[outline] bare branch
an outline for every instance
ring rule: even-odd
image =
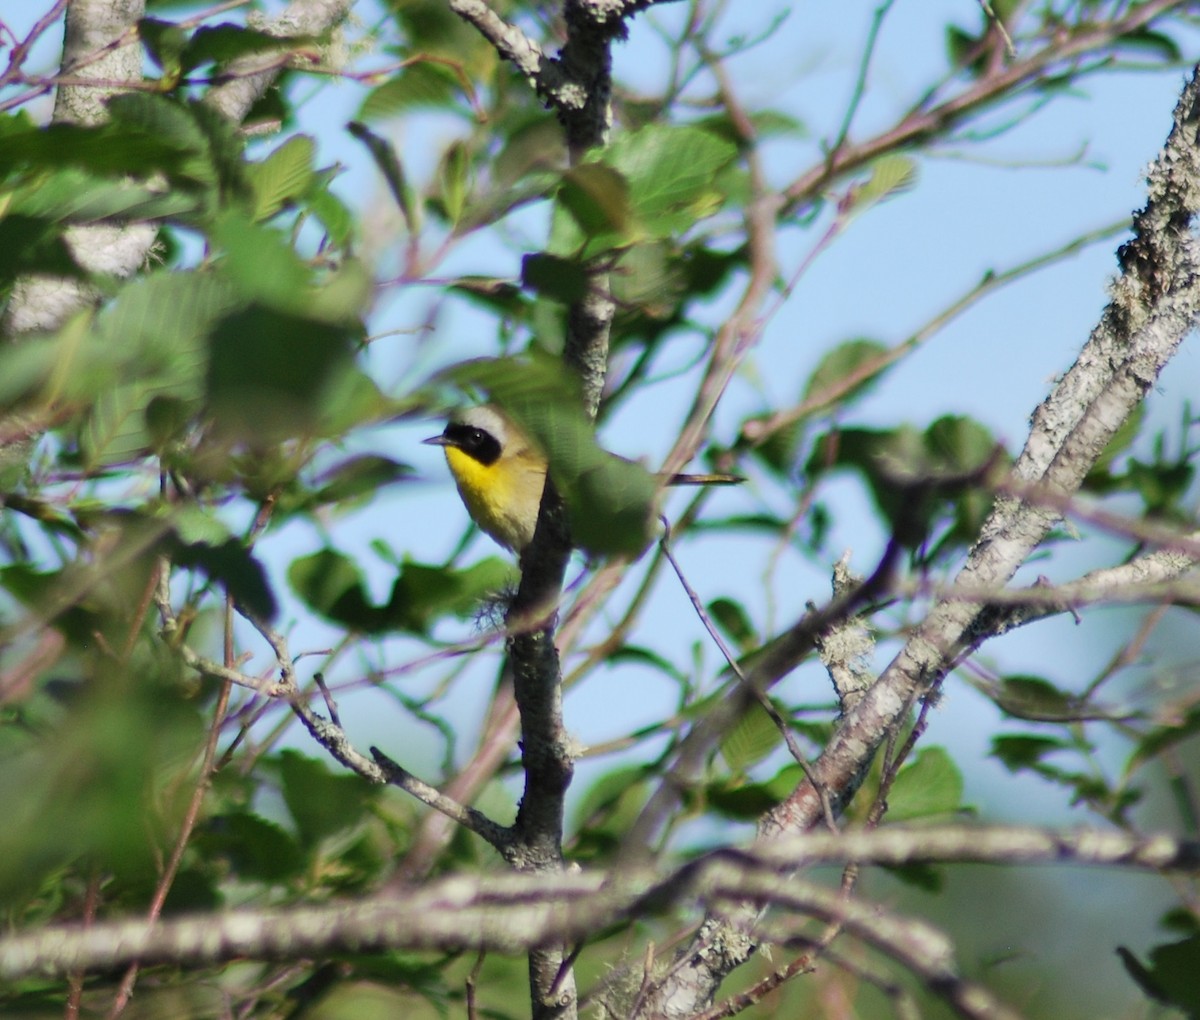
[[[45,975],[114,967],[135,960],[199,965],[234,958],[289,958],[338,950],[487,948],[510,953],[561,940],[582,941],[616,921],[661,912],[697,896],[704,902],[750,898],[804,915],[836,920],[922,974],[958,981],[939,932],[883,914],[876,905],[851,902],[827,888],[777,877],[801,866],[850,860],[891,865],[959,861],[1002,864],[1062,863],[1195,872],[1200,868],[1200,843],[1162,835],[1138,837],[1111,831],[1048,832],[1037,828],[950,826],[908,829],[896,827],[868,832],[818,833],[744,851],[717,851],[664,876],[652,871],[458,876],[407,888],[401,896],[278,910],[243,910],[149,923],[143,919],[81,926],[63,925],[0,940],[0,978],[11,980],[34,973]]]

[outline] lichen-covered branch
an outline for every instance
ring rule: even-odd
[[[780,877],[802,865],[856,861],[892,865],[957,861],[999,864],[1071,864],[1196,873],[1200,866],[1200,843],[1162,835],[1133,836],[1119,832],[1086,830],[1056,833],[1029,827],[979,827],[955,825],[807,835],[744,851],[719,850],[664,875],[651,869],[562,873],[456,876],[405,889],[404,895],[273,910],[241,910],[149,923],[143,919],[100,923],[89,927],[62,925],[0,939],[0,979],[110,968],[134,961],[199,965],[237,958],[293,958],[341,950],[489,948],[510,953],[560,940],[579,941],[620,920],[664,912],[698,898],[701,902],[725,901],[753,895],[798,917],[839,918],[852,932],[911,966],[932,967],[938,953],[904,959],[921,948],[911,941],[902,956],[887,933],[917,931],[912,922],[883,915],[875,905],[847,902],[834,890]],[[943,953],[939,964],[943,977],[959,980],[951,959]],[[924,945],[946,945],[941,935],[924,927]]]
[[[1182,92],[1166,144],[1148,173],[1148,204],[1134,219],[1134,238],[1120,250],[1121,273],[1113,287],[1111,301],[1076,363],[1034,415],[1032,430],[1013,472],[1018,481],[1066,498],[1076,491],[1119,427],[1135,409],[1195,323],[1200,306],[1200,251],[1192,228],[1200,206],[1200,150],[1195,143],[1200,116],[1200,69],[1196,69]],[[987,639],[975,626],[985,607],[976,599],[956,601],[953,590],[935,606],[882,675],[845,716],[813,767],[817,783],[803,782],[790,797],[760,821],[760,842],[807,830],[820,821],[824,804],[844,805],[852,797],[879,747],[900,725],[913,705],[937,686],[962,653]],[[680,957],[690,962],[663,981],[649,1012],[682,1017],[708,1005],[724,976],[747,959],[755,941],[745,933],[755,913],[749,908],[709,918]],[[1011,496],[999,499],[955,583],[972,592],[1003,588],[1060,517],[1058,511],[1042,502]],[[725,952],[707,952],[714,944],[727,948]]]

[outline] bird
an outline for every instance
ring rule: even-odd
[[[537,522],[547,471],[547,460],[536,444],[500,409],[490,404],[482,404],[460,411],[448,421],[443,432],[421,442],[442,447],[450,471],[462,500],[475,523],[501,546],[521,555],[532,540]],[[740,476],[725,474],[672,474],[664,480],[667,485],[731,484],[744,481]]]

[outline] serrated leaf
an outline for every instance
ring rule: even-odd
[[[0,176],[8,176],[22,169],[44,169],[54,172],[69,166],[83,168],[97,175],[112,176],[145,175],[158,171],[175,174],[193,158],[203,139],[197,134],[185,139],[178,133],[156,135],[150,127],[138,123],[124,124],[107,123],[96,128],[62,123],[39,128],[17,129],[10,120],[0,132]]]
[[[231,212],[217,219],[210,232],[213,243],[223,250],[221,264],[227,279],[237,285],[246,299],[255,300],[290,311],[306,307],[312,282],[312,272],[278,230],[252,223],[237,212]]]
[[[197,207],[197,200],[192,194],[139,185],[127,179],[111,180],[76,168],[66,167],[54,173],[39,174],[34,182],[13,191],[7,213],[0,221],[0,230],[13,217],[26,216],[58,222],[82,223],[105,220],[169,218],[189,213]]]
[[[666,236],[715,211],[725,199],[714,183],[717,172],[736,158],[737,148],[731,141],[697,127],[651,125],[615,138],[604,159],[619,171],[627,182],[633,212],[640,226],[653,236]]]
[[[856,191],[854,199],[854,211],[860,212],[881,201],[911,188],[915,185],[917,176],[917,166],[914,160],[910,157],[896,153],[889,153],[879,158],[871,164],[871,174],[867,181]]]
[[[281,883],[299,873],[305,865],[304,854],[296,840],[282,827],[255,814],[238,812],[209,818],[197,835],[196,841],[207,857],[226,860],[237,876],[246,881]]]
[[[307,135],[295,135],[276,149],[264,161],[248,164],[246,173],[253,192],[252,219],[257,222],[269,219],[286,205],[295,202],[309,190],[315,178],[313,165],[316,149],[315,141]]]
[[[962,807],[963,783],[961,773],[945,750],[936,746],[920,750],[915,760],[901,769],[894,782],[888,795],[888,817],[893,821],[913,820],[958,812]]]
[[[346,204],[328,188],[317,188],[308,194],[305,200],[307,207],[320,222],[332,244],[339,248],[347,248],[355,236],[357,223],[354,215]]]
[[[728,767],[735,773],[743,772],[772,753],[782,743],[782,737],[774,721],[760,705],[753,705],[745,711],[720,741],[720,752]]]
[[[435,108],[440,109],[449,107],[454,97],[462,92],[462,84],[457,74],[442,62],[427,60],[418,60],[403,68],[392,78],[369,93],[359,109],[358,120],[370,120],[396,116],[414,109]]]
[[[296,825],[302,846],[313,848],[323,839],[357,824],[363,820],[372,797],[372,788],[360,776],[343,773],[333,773],[322,761],[304,756],[297,751],[287,750],[280,754],[279,763],[284,799]]]
[[[142,412],[148,400],[146,388],[143,384],[136,383],[129,385],[103,388],[86,417],[79,433],[80,454],[85,467],[90,470],[135,459],[150,447],[150,439]]]

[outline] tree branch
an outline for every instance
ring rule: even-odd
[[[1065,498],[1076,490],[1117,429],[1139,403],[1196,320],[1200,305],[1200,254],[1191,226],[1200,207],[1200,153],[1194,141],[1200,116],[1200,69],[1196,69],[1180,97],[1167,143],[1148,174],[1148,205],[1134,217],[1134,239],[1120,249],[1121,274],[1113,288],[1113,298],[1077,361],[1035,414],[1031,434],[1013,472],[1019,484],[1034,484]],[[818,782],[803,781],[788,799],[761,819],[758,840],[768,842],[785,834],[803,832],[820,821],[826,796],[839,810],[853,796],[882,742],[901,725],[915,701],[938,685],[960,655],[986,638],[974,628],[983,606],[954,599],[954,587],[974,591],[1003,588],[1058,519],[1058,512],[1013,496],[999,499],[948,596],[936,605],[876,683],[844,717],[813,769]],[[754,922],[750,906],[724,918],[710,917],[682,956],[690,963],[660,988],[657,1004],[671,1003],[671,1015],[686,1015],[710,1004],[721,979],[748,957],[754,942],[743,934]],[[715,943],[728,948],[724,953],[700,952]]]
[[[107,119],[106,100],[120,89],[112,83],[141,81],[142,51],[134,26],[144,13],[145,0],[70,0],[67,6],[66,33],[61,71],[89,83],[58,86],[53,120],[95,125]],[[0,326],[0,333],[11,337],[57,329],[73,312],[98,302],[101,294],[89,284],[68,278],[36,276],[17,281]],[[158,232],[156,223],[112,225],[100,223],[70,227],[64,236],[75,260],[88,272],[125,278],[144,266]],[[281,73],[279,65],[251,74],[252,58],[230,64],[231,80],[211,90],[204,99],[232,121],[239,122]],[[354,0],[294,0],[283,13],[261,25],[261,30],[274,35],[320,35],[345,18]]]
[[[861,937],[878,944],[889,931],[913,933],[912,923],[882,914],[878,906],[845,900],[836,891],[794,880],[778,881],[798,867],[853,860],[894,866],[914,863],[1070,864],[1195,873],[1200,867],[1200,841],[1179,839],[1163,834],[1135,837],[1119,832],[1085,830],[1055,833],[1032,827],[979,827],[955,825],[806,835],[743,851],[718,850],[665,875],[648,869],[452,877],[407,888],[401,896],[273,910],[240,910],[149,923],[145,919],[49,927],[33,933],[0,938],[0,979],[13,980],[36,973],[43,976],[110,968],[131,962],[201,965],[237,958],[284,958],[347,951],[486,948],[512,953],[559,941],[583,941],[619,920],[659,913],[698,897],[704,902],[744,899],[747,895],[802,915],[840,920]],[[928,970],[937,954],[925,953],[921,968]],[[910,966],[893,945],[881,947]],[[931,932],[926,948],[944,937]]]

